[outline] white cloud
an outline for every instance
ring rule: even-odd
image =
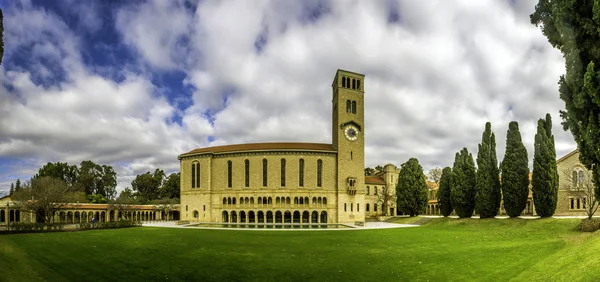
[[[156,72],[183,71],[187,76],[180,82],[195,89],[188,109],[176,109],[145,74],[125,73],[125,80],[118,82],[90,73],[82,62],[77,36],[57,17],[37,9],[10,12],[7,17],[9,23],[31,18],[25,25],[7,29],[8,37],[18,45],[36,43],[35,56],[57,57],[70,79],[58,87],[44,87],[33,83],[27,70],[6,69],[0,72],[0,80],[11,82],[19,96],[0,87],[1,121],[0,157],[37,158],[40,163],[51,160],[75,162],[85,159],[114,164],[122,189],[136,174],[157,168],[174,171],[178,169],[177,155],[197,147],[247,142],[282,141],[331,142],[331,82],[337,68],[365,74],[366,166],[389,163],[400,164],[415,156],[425,168],[452,166],[455,152],[466,146],[474,156],[486,121],[491,121],[496,136],[498,159],[503,159],[508,124],[512,119],[519,122],[523,139],[532,160],[536,121],[548,112],[552,114],[558,156],[564,155],[576,147],[571,134],[562,130],[558,113],[565,105],[558,97],[557,81],[565,66],[560,52],[552,48],[539,29],[528,22],[536,1],[518,1],[513,6],[503,1],[399,1],[396,6],[399,22],[388,22],[390,4],[383,1],[348,2],[344,1],[201,1],[194,11],[187,2],[151,1],[115,9],[116,26],[124,42],[137,51],[141,62]],[[39,41],[41,29],[61,39]],[[170,116],[181,114],[181,125],[170,122]],[[52,69],[38,71],[52,74]],[[209,145],[208,136],[216,140]]]

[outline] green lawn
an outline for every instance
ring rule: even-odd
[[[0,280],[7,281],[236,281],[473,281],[600,281],[600,233],[581,233],[575,230],[579,219],[547,219],[533,220],[511,219],[434,219],[424,226],[411,228],[345,231],[247,231],[158,228],[143,227],[114,230],[97,230],[78,232],[8,235],[0,236]]]

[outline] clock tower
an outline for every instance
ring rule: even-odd
[[[365,130],[364,125],[364,75],[338,69],[332,85],[333,96],[332,105],[332,145],[337,149],[337,218],[339,223],[365,223],[365,208],[364,147]]]

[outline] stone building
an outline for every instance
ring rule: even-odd
[[[555,215],[562,215],[583,216],[587,215],[586,208],[588,203],[588,194],[587,189],[589,186],[593,190],[592,173],[585,166],[580,163],[578,150],[575,150],[557,160],[557,169],[559,176],[559,185],[557,206]]]
[[[366,217],[382,214],[381,208],[383,204],[379,196],[384,189],[393,193],[396,189],[389,189],[397,179],[397,168],[388,165],[380,175],[364,177],[364,145],[365,141],[364,106],[364,75],[338,69],[335,75],[332,86],[332,144],[306,143],[264,143],[229,145],[196,149],[179,156],[181,177],[181,220],[210,222],[263,223],[338,223],[363,224]],[[387,215],[395,215],[395,195],[391,196],[387,205]]]

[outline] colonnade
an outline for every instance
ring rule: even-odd
[[[233,210],[231,211],[223,211],[221,215],[222,217],[222,222],[229,223],[289,223],[328,223],[328,215],[326,211],[314,211],[310,212],[306,210],[304,211],[288,211],[290,210],[282,211],[252,211],[254,210],[246,211],[239,211]]]

